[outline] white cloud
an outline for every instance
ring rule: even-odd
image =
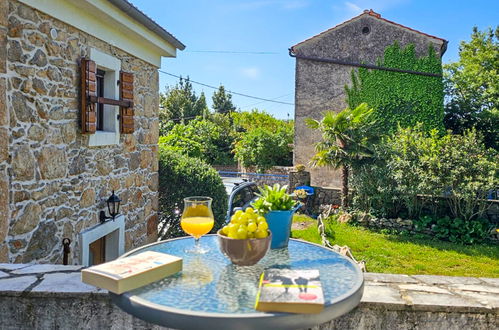
[[[261,70],[257,67],[245,67],[247,68],[242,68],[241,67],[240,72],[243,76],[254,80],[259,78],[261,74]]]
[[[345,2],[345,4],[344,4],[348,11],[352,12],[353,13],[358,13],[362,12],[363,9],[357,5],[351,2]]]

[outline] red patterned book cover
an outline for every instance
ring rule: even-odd
[[[259,285],[259,289],[256,300],[255,309],[260,311],[271,312],[308,313],[319,313],[324,308],[324,298],[318,270],[268,269],[261,274]]]

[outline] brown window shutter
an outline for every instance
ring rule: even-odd
[[[133,85],[134,77],[133,73],[129,73],[120,71],[120,99],[123,101],[129,101],[133,103]],[[132,106],[128,107],[123,107],[123,105],[120,109],[120,130],[122,134],[130,134],[134,132],[134,111]]]
[[[87,59],[82,59],[81,62],[81,123],[82,133],[87,134],[92,134],[96,132],[96,103],[90,102],[89,98],[92,96],[97,97],[97,89],[96,74],[97,68],[95,62]]]

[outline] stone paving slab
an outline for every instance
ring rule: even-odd
[[[402,283],[417,283],[419,282],[415,279],[407,275],[395,274],[373,273],[365,273],[363,278],[367,281],[379,282],[386,283],[391,283],[395,282]]]
[[[31,264],[14,264],[4,263],[0,263],[0,270],[14,270],[24,268],[31,266]]]
[[[424,285],[418,284],[401,284],[397,286],[399,287],[398,288],[403,290],[418,291],[430,293],[448,294],[452,293],[448,290],[435,286]]]
[[[433,285],[436,284],[481,284],[482,282],[480,279],[471,277],[458,277],[448,276],[428,275],[414,275],[411,277],[427,284]]]
[[[12,271],[12,274],[32,274],[49,272],[62,271],[77,271],[81,270],[84,266],[74,266],[43,264],[39,264],[35,265],[30,265],[27,267],[25,267]]]
[[[0,292],[22,292],[37,281],[37,277],[35,276],[22,276],[20,277],[8,278],[4,278],[0,279]]]
[[[66,292],[70,293],[81,292],[81,293],[98,292],[105,291],[92,286],[91,286],[81,282],[81,276],[80,272],[70,273],[71,274],[63,273],[57,273],[45,274],[42,282],[32,289],[32,292],[44,292],[61,293]]]
[[[402,298],[399,291],[395,288],[390,287],[386,286],[376,286],[366,285],[364,288],[364,293],[361,300],[363,302],[379,302],[381,299],[383,303],[394,304],[405,304],[405,302]]]
[[[499,287],[499,278],[487,278],[482,277],[478,278],[482,281],[483,281],[491,285],[494,285]]]
[[[454,311],[469,312],[474,311],[478,308],[483,308],[484,306],[474,301],[457,295],[449,294],[437,294],[433,293],[409,291],[407,293],[407,297],[413,307],[425,307],[425,310],[442,311]]]
[[[499,287],[496,287],[488,285],[466,285],[460,284],[458,285],[451,285],[449,286],[451,289],[463,291],[470,291],[479,292],[490,293],[499,294]]]

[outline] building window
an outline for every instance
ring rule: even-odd
[[[118,83],[121,66],[121,62],[118,58],[95,49],[91,47],[90,52],[90,59],[96,63],[97,69],[97,96],[117,100],[119,99],[119,87]],[[99,104],[97,108],[96,129],[95,134],[89,135],[89,146],[97,146],[114,145],[119,144],[119,139],[120,135],[118,114],[119,116],[119,106],[107,105]]]
[[[97,69],[96,81],[97,83],[97,96],[100,97],[104,97],[104,79],[105,71],[103,70]],[[98,104],[97,107],[96,129],[100,131],[104,131],[104,105],[102,104]]]

